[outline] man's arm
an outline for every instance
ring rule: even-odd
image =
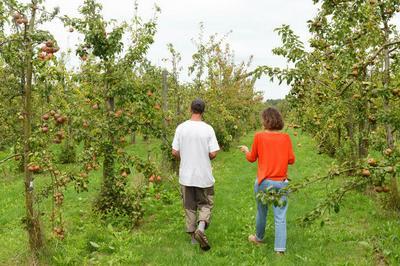
[[[180,159],[180,155],[179,151],[178,151],[174,149],[172,149],[172,154],[175,158]]]
[[[177,129],[176,129],[172,144],[172,154],[175,158],[180,159],[180,154],[179,149],[180,151],[179,134],[179,125]]]
[[[211,160],[215,159],[220,148],[214,131],[212,128],[213,127],[209,127],[211,128],[210,133],[210,137],[208,142],[209,158]]]

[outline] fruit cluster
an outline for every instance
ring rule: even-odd
[[[16,11],[13,15],[13,20],[19,25],[23,24],[27,25],[28,24],[28,20],[25,16],[20,13]]]
[[[54,54],[59,51],[59,47],[57,47],[55,46],[53,41],[51,40],[47,40],[44,45],[40,48],[40,52],[38,58],[42,61],[47,61],[53,58]]]
[[[392,94],[395,96],[400,97],[400,88],[396,88],[392,90]]]
[[[159,176],[152,175],[149,177],[149,181],[150,183],[157,182],[161,182],[162,179],[161,176]]]
[[[57,205],[61,205],[62,204],[64,199],[64,195],[60,192],[55,192],[53,196],[54,200],[54,201]]]
[[[43,121],[47,121],[51,118],[49,117],[53,117],[54,121],[57,126],[61,126],[62,125],[67,121],[67,117],[60,114],[60,113],[53,110],[50,111],[50,112],[43,115],[42,114],[42,119]],[[64,130],[60,129],[55,135],[53,142],[57,144],[60,144],[65,137],[65,133]],[[49,131],[49,127],[48,124],[44,123],[43,123],[40,130],[42,131],[40,132],[46,133]]]
[[[368,166],[360,171],[361,176],[365,177],[366,178],[373,176],[373,174],[370,170],[377,171],[379,171],[374,173],[380,175],[382,175],[380,176],[387,174],[391,175],[395,173],[395,166],[389,165],[386,164],[391,162],[385,160],[385,162],[383,162],[379,163],[376,159],[372,158],[368,158],[366,162]],[[375,191],[379,193],[384,192],[386,193],[390,191],[390,190],[389,186],[383,185],[384,182],[382,178],[379,182],[375,183],[374,190]],[[388,148],[383,151],[383,154],[387,157],[391,157],[393,154],[393,150],[390,148]]]
[[[54,227],[53,230],[53,234],[58,238],[61,240],[63,240],[65,236],[65,232],[63,228],[59,227]]]
[[[31,164],[28,166],[28,170],[31,172],[35,173],[40,172],[41,169],[39,165],[33,164]]]

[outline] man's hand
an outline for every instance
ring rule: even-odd
[[[209,157],[211,161],[212,160],[215,159],[217,155],[217,151],[209,153]]]
[[[172,154],[175,158],[180,159],[180,155],[179,151],[177,151],[173,149],[172,150]]]
[[[244,145],[241,145],[237,147],[239,148],[241,152],[246,153],[250,152],[249,151],[249,148],[248,147]]]

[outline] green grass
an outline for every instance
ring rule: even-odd
[[[256,169],[256,164],[249,164],[239,151],[233,149],[228,152],[221,152],[213,163],[215,179],[215,205],[211,224],[207,232],[212,248],[209,252],[202,252],[199,247],[190,245],[188,236],[184,232],[184,218],[181,200],[176,188],[177,179],[170,183],[166,182],[158,189],[170,203],[155,199],[153,194],[149,194],[144,203],[145,209],[145,216],[140,226],[133,230],[116,227],[101,222],[91,211],[91,204],[100,187],[100,171],[91,176],[90,191],[78,194],[71,187],[67,190],[65,200],[65,214],[67,235],[65,241],[59,241],[51,237],[51,225],[45,221],[46,248],[41,258],[42,264],[55,265],[214,265],[376,265],[379,261],[378,256],[384,254],[388,263],[395,265],[400,263],[400,224],[398,216],[382,209],[378,195],[356,192],[345,198],[340,212],[326,217],[326,224],[323,228],[317,223],[307,227],[301,227],[296,219],[314,207],[324,196],[329,188],[344,181],[340,179],[329,184],[316,184],[289,197],[287,254],[280,258],[273,253],[274,227],[271,212],[268,218],[268,225],[266,231],[266,245],[254,246],[247,242],[247,235],[254,233],[255,219],[255,204],[253,191]],[[0,180],[0,264],[9,265],[27,263],[27,237],[20,221],[24,214],[24,203],[22,177],[14,174],[1,175]],[[317,154],[314,143],[308,136],[300,134],[298,137],[292,137],[297,161],[290,169],[291,182],[297,182],[307,177],[326,173],[333,160],[326,156]],[[147,145],[139,140],[137,144],[129,147],[130,151],[159,160],[158,143]],[[50,209],[50,199],[40,205],[44,212],[43,221],[48,220]],[[38,188],[47,182],[45,176],[37,176]],[[252,134],[243,138],[243,144],[251,145]],[[1,159],[7,154],[0,154]],[[0,173],[10,173],[6,170]],[[303,144],[298,148],[297,143]]]

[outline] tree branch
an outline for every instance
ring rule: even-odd
[[[375,58],[386,48],[391,46],[400,44],[400,41],[394,41],[396,42],[387,43],[385,44],[375,52],[369,60],[364,64],[363,63],[363,68],[367,67],[368,65],[372,63]],[[393,51],[397,48],[393,48],[392,51]]]
[[[394,41],[396,42],[387,43],[385,44],[376,51],[365,63],[359,63],[361,62],[357,63],[360,64],[360,70],[365,70],[366,67],[372,63],[373,63],[374,59],[386,48],[391,46],[400,44],[400,41]],[[354,80],[353,80],[349,82],[348,82],[344,88],[343,88],[339,94],[339,96],[343,94],[354,82]],[[393,51],[398,48],[394,48],[390,51]]]
[[[19,156],[21,156],[21,154],[14,154],[14,155],[7,157],[1,160],[0,159],[0,164],[4,163],[9,160]]]
[[[19,39],[13,39],[9,40],[6,40],[2,42],[0,42],[0,47],[10,42],[19,41]]]
[[[354,80],[353,80],[349,82],[348,82],[346,86],[343,88],[339,94],[340,97],[354,82]]]

